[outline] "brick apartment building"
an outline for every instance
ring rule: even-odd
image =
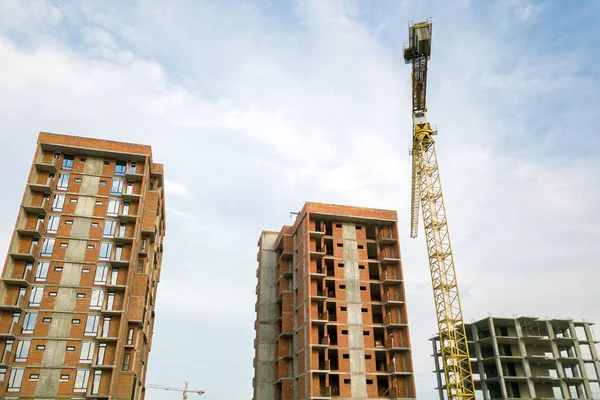
[[[265,231],[261,233],[258,252],[255,355],[254,400],[339,399],[416,399],[402,268],[398,236],[396,212],[392,211],[314,203],[306,203],[293,226],[285,226],[278,232]]]
[[[0,397],[6,399],[85,399],[143,399],[146,370],[154,323],[154,305],[162,257],[162,241],[165,231],[163,165],[153,163],[150,146],[46,133],[40,133],[34,158],[2,276],[0,287]]]

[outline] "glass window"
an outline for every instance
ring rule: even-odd
[[[107,211],[107,215],[111,216],[110,215],[114,216],[118,215],[120,204],[120,200],[118,199],[109,199]]]
[[[100,246],[99,259],[102,260],[109,260],[111,256],[113,243],[109,242],[102,242]]]
[[[103,337],[109,337],[110,328],[110,324],[111,318],[109,317],[104,317],[102,330],[101,335]]]
[[[127,162],[125,161],[121,161],[117,160],[115,165],[115,169],[114,174],[117,175],[121,176],[125,175],[126,170],[126,166]]]
[[[55,234],[57,233],[61,217],[53,215],[49,217],[49,218],[46,232]]]
[[[57,185],[57,189],[60,190],[67,190],[69,182],[70,176],[70,174],[60,174],[60,176]]]
[[[126,201],[124,202],[123,213],[125,215],[129,215],[130,206],[130,202]]]
[[[106,350],[106,343],[102,343],[100,344],[99,345],[99,349],[96,364],[99,365],[104,365],[104,361]]]
[[[130,164],[129,173],[134,174],[136,173],[136,162],[134,161],[133,160]]]
[[[108,265],[97,265],[96,270],[94,281],[94,284],[100,284],[105,285],[106,283],[108,271]]]
[[[33,286],[31,290],[29,302],[29,306],[32,307],[38,307],[40,306],[44,290],[44,287],[38,286]]]
[[[35,276],[35,280],[38,281],[42,281],[40,282],[46,281],[47,276],[48,274],[50,263],[48,262],[40,262],[42,261],[38,262]]]
[[[84,335],[87,336],[96,336],[98,331],[100,316],[98,315],[88,315],[87,317]]]
[[[90,300],[90,304],[89,308],[98,310],[101,309],[103,302],[104,295],[104,291],[102,290],[92,290]]]
[[[74,160],[74,156],[72,155],[66,155],[65,153],[62,164],[62,169],[67,170],[71,170],[73,166]]]
[[[55,242],[55,238],[45,238],[43,242],[42,247],[40,254],[40,256],[45,257],[51,257],[53,252]]]
[[[105,237],[114,237],[114,234],[116,229],[117,221],[115,220],[106,220],[104,224],[103,235]]]
[[[52,210],[55,211],[62,211],[64,206],[65,198],[66,198],[65,194],[56,194],[54,197],[52,206]]]
[[[91,364],[93,359],[94,352],[95,346],[95,342],[89,341],[83,341],[82,344],[79,362],[82,363],[87,364]]]
[[[122,194],[123,186],[124,181],[121,179],[113,179],[111,187],[111,195],[118,195]]]
[[[27,360],[31,345],[31,340],[19,340],[17,348],[15,355],[15,362],[26,362]]]
[[[92,384],[92,388],[91,391],[92,395],[97,395],[99,392],[100,385],[102,372],[101,370],[95,370]]]
[[[22,333],[33,333],[35,326],[38,312],[26,312],[25,315],[22,329]]]
[[[126,233],[126,231],[127,223],[121,223],[119,227],[119,237],[125,237]]]
[[[127,345],[131,345],[133,344],[134,328],[129,328],[128,331],[127,339],[126,343]]]
[[[75,380],[73,392],[86,392],[87,389],[90,372],[89,370],[77,370]]]
[[[7,389],[8,392],[16,392],[20,391],[22,379],[23,379],[24,372],[25,368],[12,368],[10,375],[8,384]]]
[[[117,244],[115,254],[115,260],[121,260],[122,255],[123,245],[121,244]]]
[[[121,368],[125,371],[128,371],[130,366],[130,355],[131,354],[127,353],[125,355],[124,353],[123,368]]]

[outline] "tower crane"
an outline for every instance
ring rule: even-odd
[[[454,263],[435,147],[433,136],[438,133],[427,120],[426,111],[427,68],[431,53],[431,43],[432,27],[431,18],[426,21],[415,24],[409,23],[409,43],[404,48],[404,58],[406,63],[412,63],[412,118],[413,122],[412,157],[411,238],[417,237],[418,231],[419,208],[421,208],[429,260],[443,366],[447,391],[449,400],[475,400],[473,379]]]
[[[184,388],[173,387],[158,385],[148,384],[144,387],[148,388],[159,389],[169,391],[175,391],[182,392],[183,394],[183,400],[187,400],[187,394],[190,393],[195,393],[199,395],[201,395],[205,393],[204,391],[200,390],[193,390],[188,388],[188,383],[186,380],[184,387]]]

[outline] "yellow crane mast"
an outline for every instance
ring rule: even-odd
[[[421,208],[426,239],[437,319],[442,361],[449,400],[475,399],[473,380],[458,288],[443,197],[438,164],[433,136],[437,134],[427,120],[426,113],[427,64],[430,58],[432,26],[430,18],[424,22],[409,25],[409,45],[404,47],[404,58],[406,63],[412,63],[412,117],[413,121],[412,166],[411,238],[417,237],[419,208]]]

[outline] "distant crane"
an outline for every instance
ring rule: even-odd
[[[200,390],[193,390],[188,388],[188,383],[186,380],[184,387],[184,388],[171,387],[159,385],[147,384],[145,388],[162,389],[160,390],[175,391],[182,392],[183,394],[183,400],[187,400],[187,394],[190,393],[195,393],[199,395],[201,395],[205,393],[204,391]]]

